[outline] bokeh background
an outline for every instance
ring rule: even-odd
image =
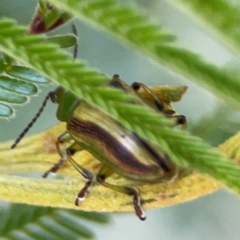
[[[89,64],[109,76],[118,73],[122,79],[129,83],[136,81],[143,82],[148,85],[186,85],[190,88],[180,103],[174,104],[175,109],[180,113],[186,115],[188,120],[188,130],[201,137],[212,145],[217,146],[240,129],[239,118],[239,113],[225,105],[223,101],[214,97],[211,93],[196,85],[189,79],[185,79],[148,59],[133,50],[121,45],[109,36],[74,19],[77,26],[79,37],[79,47],[78,56]],[[196,240],[235,240],[240,239],[240,198],[226,190],[221,190],[212,194],[187,203],[162,209],[155,209],[146,211],[148,217],[146,222],[140,222],[134,213],[124,214],[111,214],[112,221],[110,225],[104,226],[91,225],[90,227],[95,233],[96,239],[113,240],[143,239],[154,240],[162,239],[167,240],[181,240],[185,239]],[[185,14],[166,1],[158,0],[132,0],[130,1],[120,1],[137,5],[145,11],[146,15],[153,18],[169,31],[174,32],[178,38],[178,44],[200,54],[206,60],[220,66],[238,67],[239,62],[224,46],[220,44],[217,38],[209,33],[205,28],[200,26]],[[38,97],[32,98],[30,102],[24,106],[16,108],[16,118],[7,120],[0,119],[0,140],[7,140],[16,138],[29,121],[33,117],[46,93],[55,86],[41,86],[41,92]],[[0,0],[0,17],[10,17],[25,25],[29,23],[37,2],[36,0]],[[41,131],[56,124],[55,107],[50,104],[42,116],[31,130],[31,134]],[[71,31],[69,23],[51,34],[63,32],[67,33]]]

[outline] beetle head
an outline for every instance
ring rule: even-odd
[[[55,97],[53,100],[51,97],[51,99],[54,103],[58,104],[57,114],[57,118],[61,121],[68,121],[69,118],[71,118],[72,113],[79,101],[79,100],[74,94],[60,86],[55,91]]]

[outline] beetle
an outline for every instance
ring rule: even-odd
[[[146,219],[145,214],[141,207],[139,192],[137,188],[129,186],[119,186],[107,182],[106,179],[114,173],[129,180],[133,180],[140,183],[155,183],[173,181],[178,175],[178,167],[173,163],[168,155],[158,146],[150,144],[136,134],[126,129],[123,125],[106,113],[89,103],[77,97],[73,94],[62,87],[58,87],[55,91],[49,92],[36,115],[15,141],[11,148],[15,148],[19,142],[34,123],[42,112],[49,99],[54,103],[58,105],[56,116],[61,121],[66,122],[66,132],[59,136],[56,142],[56,148],[61,158],[54,166],[44,173],[43,177],[47,177],[49,173],[54,173],[68,160],[87,181],[83,188],[79,192],[74,203],[79,206],[79,202],[84,200],[89,190],[95,181],[101,185],[116,191],[132,196],[134,209],[137,216],[142,220]],[[95,178],[92,173],[76,162],[72,157],[76,152],[85,149],[101,162],[101,166]],[[135,90],[120,80],[119,75],[115,75],[108,85],[122,89],[130,94],[135,94]],[[153,108],[164,113],[164,107],[161,101],[154,95],[156,103],[149,105]],[[60,144],[71,142],[70,146],[63,150],[61,149]],[[135,100],[134,104],[146,104],[140,97]],[[169,115],[166,111],[165,115]],[[177,117],[177,124],[179,124]]]
[[[138,104],[142,104],[142,101],[150,107],[163,114],[168,118],[175,118],[176,120],[176,125],[182,125],[182,129],[186,127],[187,123],[186,117],[183,115],[178,115],[172,108],[170,104],[172,100],[177,101],[179,101],[187,89],[187,87],[185,86],[169,87],[160,87],[150,88],[145,85],[145,84],[137,82],[132,83],[130,87],[123,81],[120,79],[119,75],[115,74],[109,84],[109,85],[122,90],[129,94],[136,94],[140,97],[140,101],[136,100],[135,103]],[[159,95],[160,91],[161,88],[162,92],[164,90],[172,93],[178,97],[176,97],[170,96],[169,98],[166,96],[163,97]]]
[[[156,89],[147,87],[144,83],[134,82],[131,86],[137,94],[137,95],[141,97],[142,100],[152,107],[155,106],[156,109],[163,114],[168,118],[175,118],[176,120],[176,125],[182,125],[182,129],[186,128],[187,122],[186,117],[183,115],[178,115],[172,108],[170,104],[171,100],[172,102],[171,96],[170,99],[165,98],[161,99],[160,99],[159,95],[157,95],[156,91],[155,93]],[[173,92],[173,94],[179,95],[177,99],[181,100],[180,99],[187,89],[187,87],[185,86],[180,86],[173,88],[174,87],[163,87],[161,88],[165,88],[165,93],[167,89],[168,88],[169,88],[168,92]]]

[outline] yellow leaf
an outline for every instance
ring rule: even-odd
[[[86,181],[68,162],[59,170],[58,174],[66,177],[61,179],[48,179],[34,178],[15,176],[16,173],[24,173],[33,171],[43,173],[59,160],[59,156],[55,148],[55,143],[56,139],[65,129],[65,123],[62,123],[43,133],[24,138],[15,150],[9,150],[12,142],[5,142],[0,145],[0,149],[1,153],[0,158],[0,199],[13,202],[55,207],[77,209],[81,209],[87,211],[110,212],[133,211],[132,198],[124,194],[116,192],[99,185],[94,186],[85,201],[80,203],[79,207],[74,206],[75,197]],[[143,209],[168,206],[188,201],[213,192],[222,187],[222,185],[211,178],[205,175],[197,173],[194,173],[183,176],[171,184],[164,183],[148,185],[137,185],[142,201]],[[217,148],[229,157],[234,158],[238,161],[240,157],[239,145],[240,141],[240,132]],[[82,151],[74,155],[74,159],[83,166],[94,173],[99,170],[100,162],[95,159],[86,151]],[[127,185],[136,186],[136,182],[130,182],[118,176],[113,176],[110,181],[114,182],[119,185]]]

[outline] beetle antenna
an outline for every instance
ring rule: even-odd
[[[55,92],[49,92],[47,96],[45,98],[43,102],[41,107],[40,107],[38,111],[34,117],[31,121],[18,137],[11,146],[11,147],[9,148],[14,149],[21,140],[33,125],[39,117],[43,111],[49,99],[53,100],[52,101],[52,102],[56,102],[56,97]]]
[[[78,51],[78,43],[76,43],[74,47],[73,54],[74,61],[77,57]],[[78,37],[78,34],[77,29],[75,24],[72,24],[72,31],[75,36]]]

